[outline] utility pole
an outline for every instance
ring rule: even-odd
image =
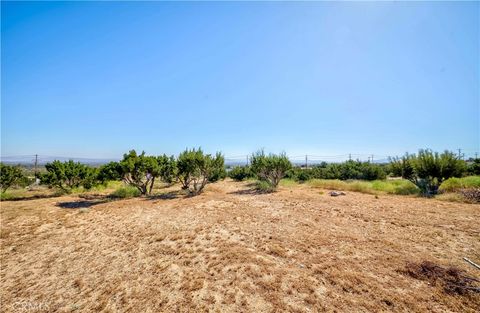
[[[461,155],[461,150],[459,147],[458,152],[458,158],[461,159],[462,158]]]
[[[246,159],[246,164],[248,167],[249,163],[249,157],[247,154]]]
[[[38,154],[36,154],[35,156],[34,171],[35,177],[36,179],[38,175],[37,174],[37,170],[38,158]]]
[[[309,156],[305,155],[305,168],[308,169],[308,157]]]
[[[475,152],[475,159],[479,158],[478,157],[478,152]]]
[[[374,157],[373,153],[371,156],[371,163],[373,163]]]

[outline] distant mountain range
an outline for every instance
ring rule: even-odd
[[[82,158],[74,157],[69,157],[49,156],[39,155],[37,161],[38,159],[38,165],[44,165],[55,160],[64,161],[72,160],[80,163],[94,166],[99,165],[105,164],[112,161],[119,161],[119,159]],[[35,155],[27,155],[25,156],[4,156],[0,157],[2,163],[9,164],[34,165],[35,161]],[[235,166],[242,166],[246,165],[246,160],[229,160],[225,160],[225,165],[230,167]],[[313,160],[309,160],[307,165],[311,166],[320,164],[323,161]],[[388,159],[380,159],[378,160],[374,160],[374,163],[379,164],[389,163]],[[292,160],[292,163],[297,166],[301,166],[305,164],[305,161]],[[331,160],[326,163],[339,163],[344,161],[333,161]]]
[[[44,156],[39,155],[37,161],[39,165],[44,165],[55,160],[64,161],[72,160],[76,162],[79,162],[83,164],[94,165],[98,165],[105,164],[112,161],[118,161],[118,159],[102,159],[86,158],[66,157]],[[4,156],[0,157],[1,162],[8,164],[34,165],[35,161],[35,155],[30,155],[28,156]]]

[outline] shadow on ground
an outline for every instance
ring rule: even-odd
[[[2,203],[4,201],[21,201],[36,200],[40,199],[53,198],[62,196],[62,194],[52,194],[46,195],[41,194],[41,195],[22,196],[21,196],[13,198],[1,199]]]
[[[93,195],[89,194],[91,195],[80,195],[79,197],[83,199],[83,200],[60,202],[57,203],[56,206],[66,209],[75,209],[88,208],[92,206],[104,203],[115,200],[114,198],[108,196],[102,195],[93,194]]]
[[[255,187],[253,188],[251,188],[234,191],[228,193],[228,194],[235,195],[258,195],[274,193],[276,191],[264,191],[260,190]]]
[[[161,199],[163,200],[176,199],[182,197],[186,197],[186,196],[183,192],[179,191],[168,191],[170,192],[165,192],[158,194],[151,195],[144,199],[149,200],[157,200]]]

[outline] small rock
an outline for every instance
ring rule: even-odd
[[[331,195],[329,196],[335,196],[333,197],[345,195],[347,194],[341,191],[340,192],[338,191],[332,191],[328,193]]]

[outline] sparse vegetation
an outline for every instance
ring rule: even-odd
[[[278,185],[289,185],[272,194],[252,190],[250,183],[219,182],[201,197],[185,198],[178,193],[179,185],[172,186],[150,198],[133,198],[140,195],[138,188],[128,185],[113,193],[127,201],[113,201],[108,196],[121,182],[108,183],[107,189],[80,197],[71,195],[60,198],[45,198],[32,201],[5,201],[0,207],[2,219],[2,305],[8,308],[18,301],[18,290],[25,290],[36,299],[49,299],[58,311],[69,311],[71,303],[78,303],[77,294],[69,291],[82,289],[86,299],[79,306],[82,311],[96,311],[100,309],[97,295],[101,295],[102,311],[111,308],[108,301],[119,294],[125,294],[138,287],[118,307],[140,311],[146,308],[159,311],[180,308],[190,311],[206,310],[260,312],[277,311],[349,311],[354,303],[360,311],[427,311],[431,307],[450,312],[476,312],[480,304],[478,294],[445,293],[441,279],[430,284],[431,280],[404,274],[406,262],[422,262],[425,249],[435,249],[432,261],[445,268],[447,264],[454,264],[474,276],[476,271],[467,264],[462,265],[462,256],[479,262],[474,252],[479,248],[477,229],[480,212],[469,203],[442,203],[416,197],[378,196],[347,192],[345,197],[332,197],[324,191],[285,179]],[[168,295],[177,295],[158,302],[158,286]],[[211,296],[209,302],[195,295],[200,291]],[[61,261],[62,266],[52,266],[51,260]],[[248,302],[236,301],[235,292]],[[102,277],[112,277],[116,285],[112,289],[112,282]],[[22,270],[30,275],[18,275]],[[235,284],[236,279],[246,283]]]
[[[308,181],[308,184],[314,187],[326,189],[361,192],[371,194],[388,193],[386,194],[409,195],[414,195],[419,193],[419,189],[412,183],[406,180],[396,180],[374,181],[370,182],[366,181],[360,181],[352,180],[348,181],[334,180],[324,180],[315,179]]]

